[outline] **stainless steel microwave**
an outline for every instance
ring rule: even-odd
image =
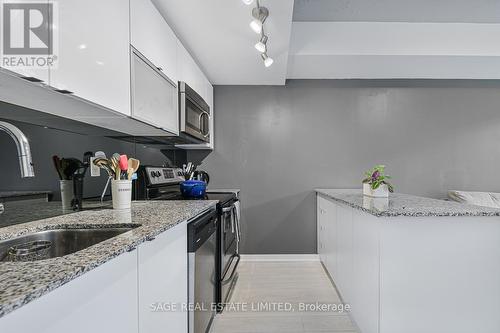
[[[180,133],[208,143],[210,140],[210,107],[197,92],[184,82],[180,81],[178,86],[179,90],[180,125]]]

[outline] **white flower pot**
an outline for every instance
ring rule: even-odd
[[[364,197],[363,195],[363,208],[370,210],[386,211],[389,207],[389,198],[387,197],[373,197],[365,195]]]
[[[370,185],[371,184],[363,183],[363,194],[367,196],[379,198],[387,198],[389,197],[389,193],[388,186],[384,184],[380,185],[378,189],[372,190],[372,189]]]

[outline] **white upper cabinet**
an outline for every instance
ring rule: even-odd
[[[214,149],[214,113],[213,86],[196,63],[193,58],[179,40],[178,42],[177,54],[179,66],[179,81],[184,81],[200,95],[210,107],[210,143],[198,144],[190,144],[176,145],[177,147],[185,149]]]
[[[151,2],[150,0],[130,0],[131,44],[159,69],[171,80],[177,84],[178,78],[177,43],[177,38],[172,30]]]
[[[56,89],[71,91],[77,96],[126,115],[130,115],[130,53],[129,42],[129,8],[128,3],[122,0],[109,0],[105,1],[93,0],[65,0],[58,2],[58,19],[54,20],[55,31],[58,35],[58,63],[56,68],[51,69],[50,73],[49,84]]]
[[[206,101],[206,92],[205,77],[203,73],[196,63],[193,58],[187,50],[179,40],[178,42],[177,54],[179,65],[179,81],[184,81],[192,88]]]
[[[178,99],[177,86],[160,71],[156,69],[154,65],[134,50],[132,64],[132,117],[142,121],[166,130],[172,134],[178,135],[179,131],[179,122]]]

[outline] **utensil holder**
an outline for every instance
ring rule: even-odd
[[[60,187],[61,197],[62,207],[65,211],[71,209],[71,204],[73,197],[74,193],[73,192],[73,181],[71,180],[60,180]]]
[[[131,209],[132,185],[132,180],[111,180],[112,197],[113,209]]]

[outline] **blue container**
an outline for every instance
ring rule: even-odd
[[[180,183],[180,189],[181,193],[184,198],[192,198],[197,199],[205,197],[207,184],[203,181],[195,180],[188,180]]]

